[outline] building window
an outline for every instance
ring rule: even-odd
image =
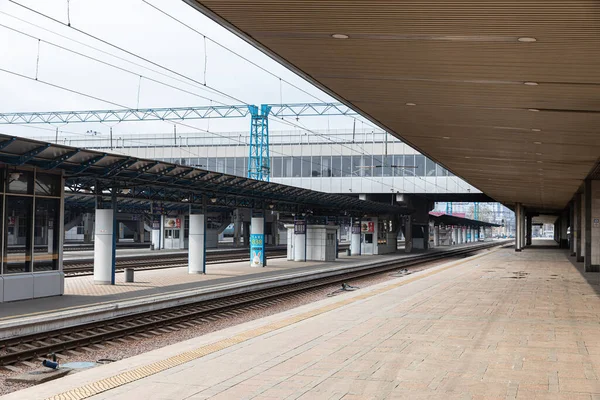
[[[234,175],[235,173],[235,158],[230,157],[226,159],[226,166],[225,171],[227,174]]]
[[[7,171],[8,177],[7,181],[8,183],[7,191],[11,193],[26,194],[32,194],[33,189],[32,185],[33,177],[33,173],[28,171]]]
[[[282,170],[283,168],[282,175],[284,177],[292,177],[293,175],[293,159],[290,157],[283,157],[282,162]]]
[[[36,198],[35,205],[34,236],[34,272],[58,270],[59,242],[59,215],[60,199]]]
[[[343,156],[342,159],[342,176],[344,177],[348,177],[353,176],[352,171],[353,173],[352,162],[352,157],[350,156]]]
[[[436,165],[436,176],[443,177],[447,176],[447,170],[441,166],[437,164]]]
[[[421,155],[414,155],[415,158],[414,165],[416,167],[411,170],[414,172],[413,176],[425,176],[425,157]]]
[[[393,166],[394,164],[393,171],[394,176],[396,176],[400,177],[405,175],[407,176],[411,175],[405,173],[405,167],[409,164],[404,164],[409,161],[407,159],[405,162],[405,156],[403,155],[396,155],[392,158],[394,159]],[[411,165],[415,164],[414,163],[414,157],[412,156],[406,156],[407,158],[409,157],[413,158],[413,161],[411,161]]]
[[[7,196],[5,211],[5,227],[4,258],[4,274],[31,272],[31,237],[31,224],[33,197]]]
[[[331,157],[329,156],[322,156],[321,159],[321,176],[326,177],[331,177],[332,175],[331,161]]]
[[[436,164],[431,160],[427,158],[426,161],[426,176],[435,176],[436,174]]]
[[[37,173],[35,181],[35,195],[52,196],[61,196],[61,186],[62,180],[60,176],[56,175]]]
[[[331,169],[331,176],[336,177],[341,177],[342,175],[342,157],[340,156],[334,156],[330,159],[332,160]]]
[[[301,158],[302,162],[302,177],[310,177],[312,172],[311,160],[311,156],[306,157],[306,156]]]
[[[301,169],[302,171],[301,164],[301,159],[298,157],[292,157],[292,177],[301,177]]]

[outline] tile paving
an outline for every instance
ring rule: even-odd
[[[92,397],[96,399],[345,399],[573,399],[600,400],[600,317],[599,274],[582,274],[581,267],[561,249],[530,249],[519,253],[505,249],[443,269],[402,286],[392,286],[403,278],[330,299],[189,341],[147,354],[150,360],[167,357],[212,341],[219,340],[287,318],[291,315],[349,299],[355,300],[338,308],[252,338],[223,350]],[[47,393],[57,393],[86,381],[93,382],[102,373],[114,373],[100,368],[37,387]],[[32,392],[22,392],[33,399],[38,397]],[[76,383],[68,381],[80,375]]]

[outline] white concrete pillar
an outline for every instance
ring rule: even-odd
[[[205,231],[206,227],[204,214],[191,214],[189,217],[189,239],[188,274],[202,274],[206,273],[206,244],[205,242],[206,238]]]
[[[97,209],[95,213],[94,257],[94,284],[103,285],[109,285],[114,284],[114,246],[115,248],[114,214],[112,209]]]
[[[250,267],[263,267],[265,263],[264,240],[264,217],[251,217],[250,234]]]
[[[287,260],[289,261],[293,261],[294,259],[294,227],[292,226],[288,226],[287,229]]]
[[[354,231],[351,235],[351,254],[352,256],[356,256],[361,254],[361,234],[359,233],[354,233]]]
[[[434,229],[434,246],[439,246],[439,226],[435,226]]]
[[[303,234],[294,234],[294,261],[306,261],[306,237],[307,235],[306,232]]]
[[[152,222],[151,241],[152,244],[155,250],[157,250],[161,248],[160,240],[161,234],[161,223],[160,219],[162,219],[162,216],[153,216]]]
[[[522,207],[520,203],[515,203],[515,225],[516,223],[515,230],[515,251],[520,252],[522,249],[522,242],[523,228],[522,230],[523,224],[523,212]]]
[[[461,244],[463,244],[467,243],[467,229],[466,227],[462,227],[462,239]]]

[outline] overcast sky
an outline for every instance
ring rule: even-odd
[[[38,15],[6,0],[0,0],[0,23],[33,36],[29,37],[0,26],[0,68],[35,78],[37,69],[38,79],[91,95],[115,104],[92,99],[0,71],[0,112],[171,107],[209,105],[210,101],[200,96],[228,104],[241,104],[236,100],[205,90],[197,84],[117,50],[61,24]],[[253,104],[334,101],[331,98],[212,21],[180,0],[147,0],[153,4],[223,45],[251,60],[276,75],[306,90],[310,95],[303,93],[207,40],[205,45],[202,37],[139,0],[71,0],[68,14],[66,0],[15,0],[20,3],[65,23],[69,15],[72,26],[137,54],[199,82],[204,82],[205,74],[207,84],[244,102]],[[220,119],[209,121],[185,121],[190,125],[219,132],[248,130],[249,121],[245,119]],[[172,124],[163,122],[117,124],[114,128],[115,134],[172,132]],[[301,118],[300,123],[311,129],[339,128],[352,129],[353,119],[346,117]],[[35,125],[39,128],[0,125],[0,132],[19,135],[52,136],[55,126]],[[107,133],[108,127],[101,124],[71,124],[60,128],[64,135],[84,134],[88,129]],[[132,71],[128,73],[55,47],[43,41],[56,44]],[[142,65],[137,66],[56,35],[62,35]],[[292,130],[296,128],[271,122],[271,130]],[[145,79],[154,79],[193,93],[189,94]],[[165,77],[144,67],[169,75]]]

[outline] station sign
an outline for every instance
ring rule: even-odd
[[[306,233],[306,221],[302,220],[298,220],[294,221],[294,234],[297,235],[305,235]]]
[[[374,222],[370,221],[366,221],[361,223],[361,232],[364,233],[374,233]]]
[[[251,267],[264,267],[264,234],[250,234],[250,243]]]
[[[165,228],[177,228],[177,229],[181,228],[181,219],[179,218],[169,218],[165,219]]]

